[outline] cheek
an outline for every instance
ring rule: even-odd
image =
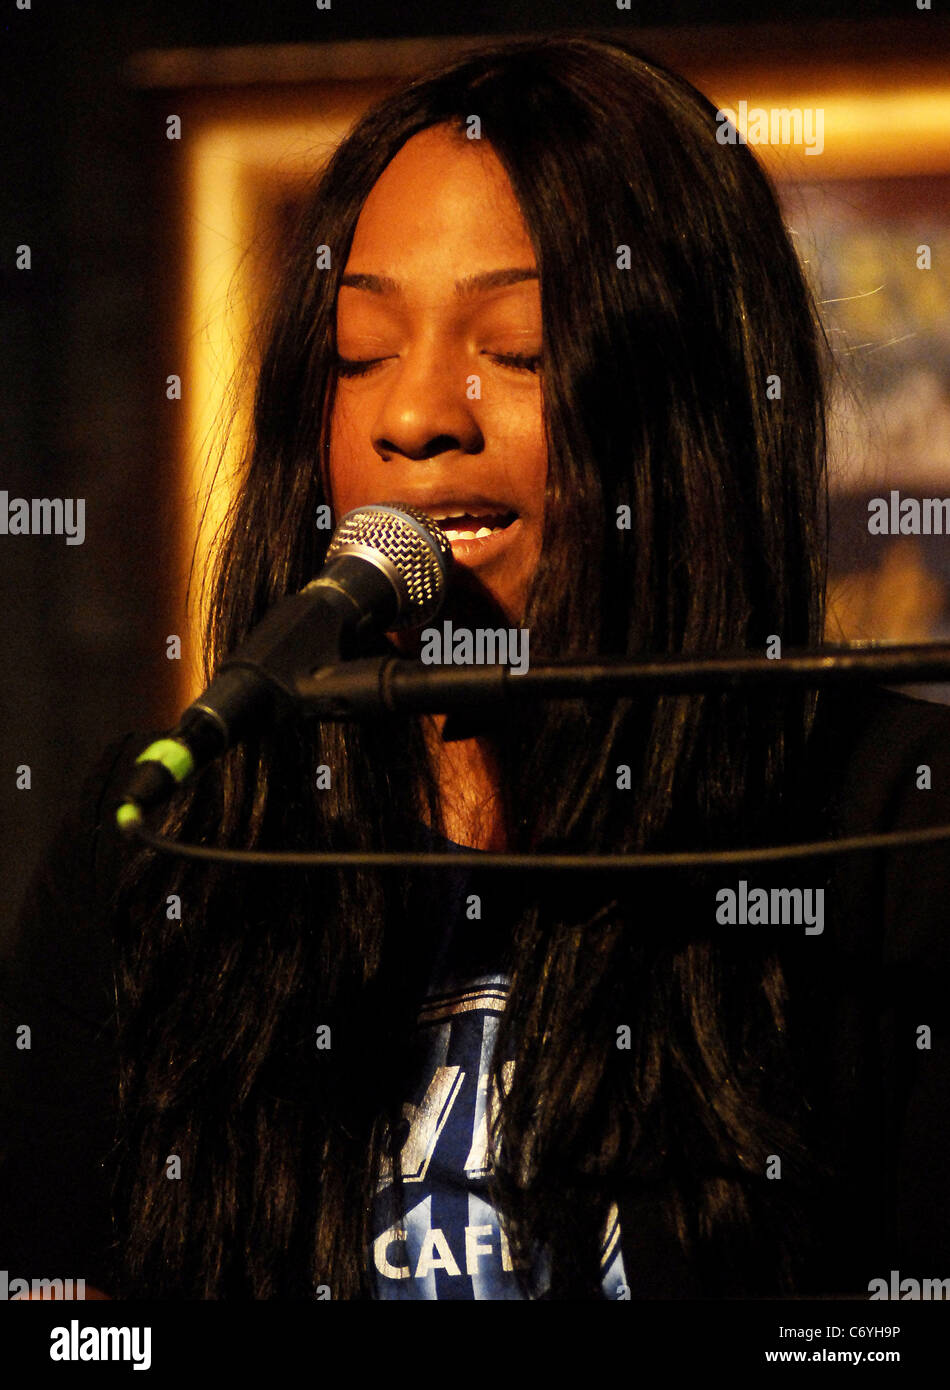
[[[497,454],[502,464],[503,472],[513,497],[517,497],[537,521],[543,505],[547,474],[547,445],[539,397],[533,401],[521,401],[510,404],[508,409],[499,415],[496,422],[498,445]]]
[[[328,467],[331,502],[336,520],[366,499],[361,496],[366,480],[362,478],[360,462],[361,452],[357,446],[358,434],[353,414],[338,397],[330,417]]]

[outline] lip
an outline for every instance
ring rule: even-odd
[[[444,515],[503,516],[517,511],[510,503],[480,495],[468,495],[464,497],[455,497],[420,499],[400,498],[402,504],[412,506],[424,512],[440,529],[444,529]],[[519,542],[523,528],[520,513],[508,526],[486,537],[469,540],[450,540],[453,557],[458,563],[473,567],[493,560],[511,545]],[[443,520],[437,520],[431,512],[440,512],[443,516]]]
[[[464,496],[440,498],[416,499],[402,495],[400,502],[423,511],[440,525],[442,524],[432,513],[439,512],[443,517],[467,515],[475,516],[484,515],[495,515],[502,516],[518,510],[510,502],[475,494]]]
[[[453,557],[456,562],[473,567],[492,561],[512,546],[519,543],[524,522],[519,515],[509,526],[486,537],[469,540],[450,540]]]

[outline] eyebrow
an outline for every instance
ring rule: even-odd
[[[506,268],[479,273],[455,282],[454,293],[457,298],[465,298],[477,293],[493,289],[506,287],[520,282],[539,279],[538,271],[533,268]],[[341,280],[341,286],[364,290],[377,294],[403,294],[403,285],[390,277],[380,275],[351,273],[344,274]]]

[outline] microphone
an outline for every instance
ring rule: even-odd
[[[361,640],[372,634],[420,625],[439,612],[453,561],[450,543],[443,532],[422,510],[396,502],[364,506],[346,513],[333,534],[321,573],[298,593],[279,600],[252,631],[243,645],[223,662],[209,688],[185,710],[176,728],[147,747],[139,756],[116,819],[121,830],[128,831],[142,820],[143,813],[167,799],[182,783],[246,735],[251,726],[269,721],[296,705],[296,683],[300,676],[358,655]]]

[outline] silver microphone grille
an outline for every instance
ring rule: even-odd
[[[390,630],[415,626],[434,616],[441,606],[453,558],[450,542],[439,527],[421,509],[395,502],[363,506],[345,514],[336,529],[326,555],[326,563],[342,555],[360,555],[384,569],[399,596],[399,616]]]

